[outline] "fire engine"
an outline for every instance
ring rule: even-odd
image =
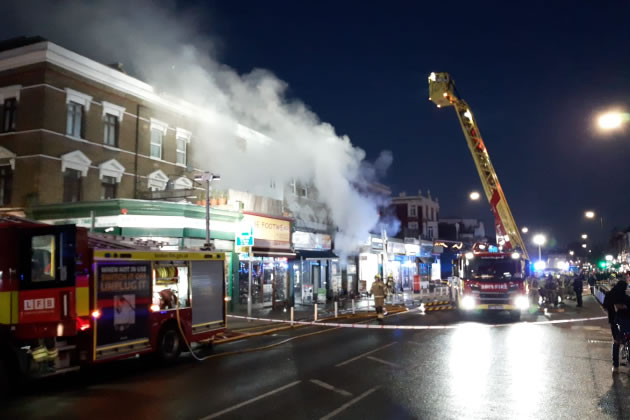
[[[512,214],[474,117],[467,103],[459,97],[454,81],[448,73],[433,73],[429,75],[429,99],[436,104],[438,108],[452,106],[455,110],[481,181],[485,193],[494,215],[497,245],[475,244],[472,251],[461,254],[457,260],[457,273],[451,286],[451,292],[460,309],[469,310],[479,309],[484,310],[508,310],[513,312],[515,316],[520,316],[520,310],[528,308],[527,296],[528,254]]]
[[[164,361],[174,360],[188,343],[210,340],[225,329],[224,253],[197,251],[164,251],[134,248],[101,238],[73,225],[47,225],[10,217],[0,217],[0,387],[8,388],[14,378],[43,377],[74,371],[86,365],[155,352]]]

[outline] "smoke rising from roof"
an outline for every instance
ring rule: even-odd
[[[205,122],[194,128],[191,157],[196,166],[221,174],[225,186],[255,193],[266,191],[272,179],[280,187],[296,180],[301,184],[314,186],[319,193],[318,199],[328,208],[331,220],[338,229],[335,239],[336,249],[349,252],[360,242],[366,239],[368,232],[377,224],[379,199],[360,191],[357,187],[381,178],[392,163],[392,152],[383,152],[374,164],[366,162],[364,151],[352,145],[349,137],[337,134],[333,126],[320,120],[303,102],[287,98],[288,84],[264,69],[254,69],[246,74],[240,74],[217,60],[217,41],[209,36],[209,29],[202,27],[199,10],[182,10],[175,2],[140,0],[131,2],[119,0],[101,1],[38,1],[16,2],[8,7],[8,21],[13,21],[11,29],[0,30],[3,36],[39,34],[65,47],[104,63],[122,62],[129,74],[137,76],[168,96],[185,100],[200,107],[199,118]],[[240,124],[264,134],[249,133]]]

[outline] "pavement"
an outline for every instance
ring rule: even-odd
[[[105,364],[81,373],[46,379],[33,384],[3,407],[0,417],[15,419],[25,418],[104,419],[118,418],[231,419],[346,419],[425,419],[583,418],[596,419],[630,418],[630,379],[627,366],[617,375],[611,375],[610,334],[606,320],[572,322],[576,319],[604,317],[603,311],[592,296],[586,296],[583,309],[570,302],[563,313],[525,314],[520,322],[513,322],[503,315],[461,317],[457,311],[422,313],[416,310],[386,317],[386,325],[448,327],[424,330],[336,328],[309,326],[198,349],[197,354],[209,358],[201,363],[186,354],[170,366],[156,366],[151,360],[140,358]],[[371,325],[375,321],[368,319],[361,321]]]

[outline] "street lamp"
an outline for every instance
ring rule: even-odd
[[[529,230],[528,227],[524,227],[521,229],[522,233],[526,234],[527,233],[528,233]]]
[[[200,182],[206,182],[206,198],[205,202],[206,206],[206,240],[204,246],[200,249],[210,251],[214,250],[214,245],[210,239],[210,190],[212,181],[218,181],[221,179],[220,175],[206,171],[201,174],[194,177],[195,181]]]
[[[532,238],[534,245],[535,243],[538,247],[539,253],[539,261],[542,260],[541,253],[541,249],[542,245],[544,245],[546,241],[546,237],[544,235],[540,234],[537,234]]]
[[[617,111],[609,111],[599,115],[597,118],[597,124],[601,132],[609,132],[617,130],[621,128],[626,123],[630,120],[630,114],[625,112]]]
[[[575,254],[573,250],[570,250],[569,253],[572,257],[574,254]]]
[[[476,191],[474,191],[469,194],[469,198],[474,201],[479,200],[480,196],[480,193]]]
[[[588,235],[586,234],[582,234],[581,237],[583,239],[587,239],[588,237]]]
[[[587,248],[587,244],[582,244],[582,248]]]
[[[585,211],[584,215],[585,215],[586,218],[593,219],[595,217],[595,213],[596,212],[588,210],[590,211]]]
[[[612,255],[608,254],[610,255],[606,255],[605,258],[605,260],[609,262],[613,261],[613,259],[614,259]]]

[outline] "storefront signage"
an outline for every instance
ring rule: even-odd
[[[297,231],[292,234],[293,243],[294,249],[309,250],[328,250],[332,249],[332,240],[331,235],[318,233],[306,232],[301,231]]]
[[[253,227],[253,236],[257,246],[275,248],[290,248],[291,232],[290,221],[286,220],[245,214],[243,219],[244,223]]]
[[[420,254],[420,246],[416,244],[412,244],[406,243],[408,244],[404,244],[405,250],[405,254],[409,256],[419,256]]]
[[[377,250],[383,250],[383,240],[380,238],[372,238],[371,241],[371,245],[372,249]]]
[[[254,230],[252,226],[244,226],[240,231],[236,232],[235,237],[236,247],[254,247]]]
[[[405,244],[396,242],[388,242],[387,247],[387,252],[396,254],[405,255],[406,251]]]

